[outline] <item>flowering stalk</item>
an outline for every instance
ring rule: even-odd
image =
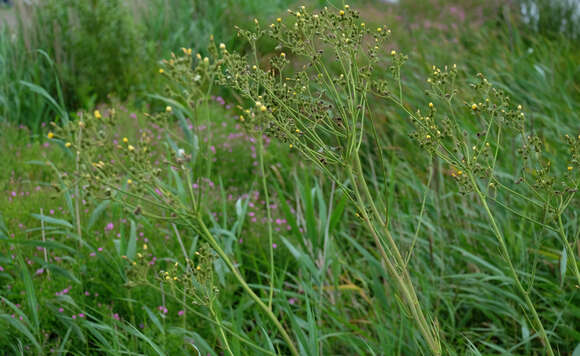
[[[294,26],[286,25],[280,17],[266,32],[255,19],[255,31],[238,29],[238,35],[246,39],[254,51],[253,62],[236,53],[230,53],[223,43],[217,46],[211,42],[209,50],[215,58],[217,82],[234,90],[250,102],[250,106],[241,110],[240,122],[250,130],[276,137],[301,154],[313,163],[343,190],[348,199],[355,205],[365,223],[386,266],[386,271],[396,282],[397,290],[416,323],[428,347],[433,354],[442,354],[437,330],[429,321],[421,307],[408,270],[397,243],[388,229],[385,218],[381,214],[366,182],[360,160],[360,149],[365,139],[368,103],[367,96],[371,86],[373,69],[378,60],[377,53],[391,32],[383,26],[373,31],[368,30],[365,24],[357,22],[358,14],[347,5],[337,13],[325,9],[317,13],[311,13],[303,6],[296,12],[288,10],[295,17]],[[260,69],[255,50],[255,42],[267,33],[279,43],[278,49],[288,48],[293,54],[304,57],[308,63],[296,72],[291,71],[289,55],[283,51],[270,59],[269,70]],[[339,69],[338,73],[331,70],[324,56],[325,51],[334,58]],[[363,41],[368,36],[374,44],[368,50],[364,49]],[[350,186],[346,186],[341,177],[344,173],[350,181]],[[404,61],[404,56],[394,56],[400,61]]]

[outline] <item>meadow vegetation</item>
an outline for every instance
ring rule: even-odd
[[[395,4],[361,0],[356,2],[228,1],[67,1],[50,0],[34,6],[15,5],[18,21],[1,29],[0,42],[0,347],[6,354],[293,355],[580,355],[580,204],[576,194],[580,180],[580,51],[576,13],[567,2],[405,1]],[[526,16],[533,5],[538,14]]]

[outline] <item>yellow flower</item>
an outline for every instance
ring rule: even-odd
[[[397,52],[394,50],[391,51],[391,56],[395,56]]]
[[[148,245],[146,244],[144,244],[143,247],[144,250],[147,250],[148,249]]]
[[[478,105],[474,103],[473,103],[471,107],[474,111],[478,109]]]
[[[102,116],[99,110],[95,110],[94,112],[94,116],[97,120],[98,119],[102,118]]]
[[[166,106],[166,112],[172,112],[172,107],[170,106]]]
[[[267,110],[266,106],[262,105],[260,108],[260,111],[265,112]]]
[[[431,102],[427,105],[429,105],[429,108],[433,108],[434,106],[435,105]]]
[[[131,179],[128,179],[127,182],[127,184],[131,185],[133,182]]]
[[[283,58],[287,57],[285,56],[287,55],[283,52],[279,55]]]
[[[220,43],[219,48],[223,50],[227,49],[226,48],[226,45],[224,43]]]
[[[130,151],[134,151],[135,148],[133,147],[135,146],[129,145],[128,146],[128,150]]]
[[[123,137],[122,141],[125,143],[129,142],[128,141],[128,138],[124,137]]]
[[[340,14],[341,16],[345,14],[346,13],[342,10],[340,10],[339,12],[339,16]]]
[[[574,170],[573,169],[573,167],[571,166],[569,166],[567,167],[568,171]]]
[[[163,74],[164,73],[164,69],[160,68],[159,71],[160,74]]]
[[[68,148],[72,146],[73,145],[69,142],[66,142],[65,144],[66,145],[64,146]]]
[[[279,24],[282,20],[279,16],[276,20]]]
[[[382,30],[381,26],[380,28],[379,26],[377,29],[377,32],[381,32]]]
[[[52,132],[49,132],[47,135],[48,138],[51,139],[55,136],[54,135]]]

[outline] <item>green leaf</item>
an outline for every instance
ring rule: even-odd
[[[41,347],[40,345],[34,336],[28,328],[19,320],[11,317],[10,315],[2,314],[1,316],[0,314],[0,319],[4,319],[6,322],[10,324],[28,338],[33,345],[34,343],[34,345],[39,352],[41,352]]]
[[[136,251],[136,246],[137,236],[135,220],[131,219],[131,223],[129,240],[127,245],[126,256],[131,260],[135,259]]]
[[[572,356],[580,356],[580,342],[575,348],[572,354]]]
[[[33,318],[33,326],[38,333],[40,325],[38,311],[38,302],[36,296],[32,279],[29,271],[24,261],[20,256],[19,260],[21,265],[21,274],[22,278],[25,288],[27,299],[28,304]]]
[[[53,107],[58,114],[63,120],[64,122],[68,122],[68,114],[64,108],[56,102],[56,100],[43,88],[35,84],[21,80],[20,83],[35,93],[40,95],[46,99]]]
[[[67,221],[62,219],[59,219],[48,216],[33,213],[33,214],[30,215],[40,220],[50,224],[63,226],[69,228],[73,229],[73,225]]]
[[[106,200],[102,202],[93,210],[93,211],[90,217],[87,227],[88,230],[90,230],[97,220],[102,216],[103,212],[107,209],[110,204],[110,200]]]
[[[560,286],[562,287],[564,283],[565,278],[567,269],[567,252],[565,247],[564,246],[561,253],[560,262],[560,275],[561,279]]]

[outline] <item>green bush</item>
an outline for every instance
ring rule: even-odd
[[[141,33],[131,18],[128,10],[121,0],[87,0],[83,1],[67,0],[51,0],[36,9],[38,20],[35,25],[39,34],[37,47],[46,51],[54,60],[68,103],[76,107],[85,103],[93,96],[98,100],[104,100],[110,92],[124,95],[143,81],[143,70],[147,64],[147,47],[140,43]]]
[[[19,20],[17,27],[13,32],[7,28],[3,28],[0,44],[0,59],[2,63],[0,94],[2,105],[0,114],[3,119],[38,126],[39,122],[54,119],[47,113],[45,105],[29,105],[30,92],[22,86],[22,81],[30,82],[43,88],[54,97],[61,97],[68,108],[88,107],[112,94],[122,97],[142,89],[147,68],[153,68],[147,45],[142,45],[142,32],[132,18],[129,10],[121,0],[49,0],[38,5],[29,6],[19,5],[16,9]]]

